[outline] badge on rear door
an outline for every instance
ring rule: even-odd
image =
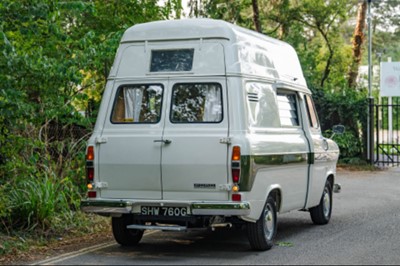
[[[216,189],[216,184],[205,184],[195,183],[194,185],[194,189]]]

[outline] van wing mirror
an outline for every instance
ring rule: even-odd
[[[339,134],[339,135],[344,133],[345,131],[345,127],[342,125],[334,125],[332,129],[333,133],[331,137],[329,138],[332,139],[334,135]]]

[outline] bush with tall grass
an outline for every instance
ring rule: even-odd
[[[54,138],[50,141],[48,136],[32,138],[41,134],[38,128],[28,128],[23,131],[11,131],[1,150],[8,149],[8,153],[4,153],[4,162],[0,166],[0,172],[3,177],[0,184],[0,232],[10,233],[14,231],[23,230],[29,232],[48,232],[60,230],[64,227],[70,226],[77,222],[75,219],[76,213],[79,209],[80,200],[84,193],[84,155],[86,135],[78,139],[74,139],[64,135],[60,141]]]
[[[78,191],[74,186],[71,181],[67,178],[60,179],[55,176],[53,172],[48,173],[44,173],[43,176],[30,176],[25,179],[21,177],[11,185],[5,188],[8,211],[5,222],[8,227],[31,230],[38,229],[44,231],[52,227],[53,223],[57,217],[61,217],[64,223],[71,223],[73,218],[69,210],[77,210],[77,205],[79,202],[80,196]]]

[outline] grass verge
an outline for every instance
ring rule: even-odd
[[[37,230],[33,231],[24,231],[0,232],[0,264],[19,264],[27,261],[38,260],[45,256],[53,251],[64,249],[73,249],[73,246],[81,245],[94,239],[110,239],[111,235],[111,229],[109,217],[103,217],[96,215],[83,213],[79,211],[75,215],[74,224],[62,229],[58,226],[54,227],[50,230],[44,231]]]

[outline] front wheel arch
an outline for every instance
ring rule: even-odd
[[[277,214],[278,213],[280,212],[282,199],[281,193],[280,189],[276,188],[277,189],[274,189],[270,192],[268,197],[267,198],[270,196],[274,199],[276,207]]]

